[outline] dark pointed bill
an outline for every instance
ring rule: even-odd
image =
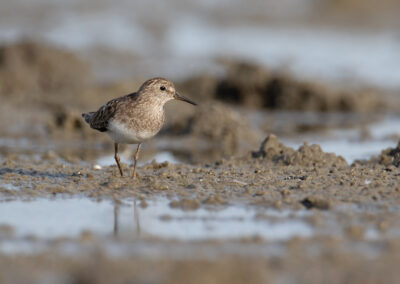
[[[198,104],[193,101],[177,93],[175,93],[174,98],[178,100],[184,101],[193,105],[197,105]]]

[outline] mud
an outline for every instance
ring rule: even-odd
[[[178,197],[184,201],[175,205],[179,207],[197,208],[199,204],[210,203],[215,205],[229,203],[242,202],[266,206],[278,205],[290,208],[299,208],[303,203],[307,203],[306,207],[330,207],[336,204],[351,203],[356,204],[382,202],[388,205],[395,205],[398,201],[398,186],[400,170],[393,165],[384,165],[378,162],[373,162],[362,164],[356,163],[349,165],[339,156],[322,152],[317,145],[304,145],[295,150],[280,143],[276,136],[270,135],[268,141],[263,143],[262,151],[256,151],[245,156],[221,159],[212,164],[198,165],[159,163],[154,162],[143,166],[139,169],[140,178],[119,177],[117,169],[114,165],[98,169],[86,163],[73,161],[66,162],[64,157],[46,153],[37,158],[6,156],[0,171],[2,182],[18,187],[18,191],[1,187],[1,191],[7,196],[45,196],[63,194],[82,194],[89,197],[111,197],[115,194],[121,197],[135,196],[146,199],[158,194]],[[331,205],[321,206],[314,204],[322,204],[321,198]],[[123,164],[124,169],[128,171],[128,165]],[[313,195],[319,196],[317,202]]]
[[[177,83],[178,88],[200,102],[217,100],[228,103],[247,107],[280,110],[318,111],[322,112],[343,111],[341,112],[359,111],[366,112],[381,111],[390,107],[387,101],[378,90],[369,89],[359,90],[344,90],[325,84],[298,80],[288,73],[272,71],[253,63],[222,60],[226,75],[218,77],[207,75],[200,75]],[[132,91],[140,85],[140,80],[104,85],[93,81],[89,65],[83,60],[72,53],[56,47],[30,41],[23,41],[13,44],[0,46],[0,94],[5,98],[19,101],[29,99],[49,107],[87,107],[94,98],[106,100]],[[67,100],[75,102],[66,104]]]
[[[288,74],[268,70],[258,65],[245,62],[225,62],[226,74],[220,78],[211,77],[206,75],[189,79],[182,84],[182,88],[202,100],[207,100],[214,99],[237,105],[243,105],[249,107],[258,108],[305,111],[315,111],[326,112],[339,111],[343,112],[356,111],[381,111],[388,107],[378,90],[367,89],[363,90],[342,90],[328,85],[324,85],[313,82],[301,81]]]
[[[92,255],[86,254],[80,258],[68,258],[47,253],[39,256],[0,258],[1,270],[2,280],[6,282],[18,280],[22,282],[40,283],[46,280],[63,279],[67,283],[125,283],[129,282],[166,283],[219,283],[240,283],[247,282],[256,283],[277,282],[281,281],[286,282],[317,283],[325,282],[332,283],[351,281],[353,283],[376,283],[383,279],[390,283],[396,283],[396,264],[399,260],[398,255],[398,243],[391,243],[387,249],[387,254],[371,259],[367,257],[355,256],[348,251],[340,249],[340,244],[334,240],[326,240],[323,244],[330,248],[318,257],[314,257],[309,253],[317,240],[309,241],[296,240],[288,246],[288,252],[285,257],[277,256],[262,259],[237,255],[227,255],[220,257],[218,261],[208,259],[182,260],[175,260],[166,256],[158,259],[151,259],[138,255],[134,257],[115,260],[104,255],[99,248],[93,250]],[[201,251],[208,251],[217,249],[219,244],[204,244],[191,251],[195,255]],[[253,247],[257,244],[231,244],[231,245]],[[49,272],[48,267],[52,267],[52,273]],[[168,244],[174,248],[177,247],[173,244]],[[377,242],[377,246],[383,245]],[[34,268],[31,263],[35,263]]]
[[[318,146],[303,146],[296,150],[282,144],[276,136],[270,135],[258,150],[244,156],[218,160],[213,165],[201,164],[197,165],[160,163],[150,163],[138,168],[139,178],[135,180],[129,177],[120,178],[116,167],[112,166],[96,169],[82,161],[67,163],[55,153],[37,158],[11,155],[2,162],[0,172],[1,179],[0,194],[2,200],[30,199],[39,197],[64,198],[68,196],[76,196],[98,200],[114,200],[117,209],[128,198],[136,198],[142,210],[151,210],[150,202],[163,195],[171,200],[169,206],[174,210],[185,212],[195,212],[200,209],[218,210],[240,204],[259,208],[258,220],[269,219],[265,215],[272,208],[282,212],[288,209],[300,212],[305,209],[315,212],[305,219],[316,228],[327,226],[333,232],[309,238],[294,238],[288,241],[266,241],[256,236],[237,240],[212,240],[191,242],[171,241],[132,234],[119,236],[114,223],[115,238],[105,237],[87,231],[77,238],[59,238],[48,241],[35,236],[19,239],[12,227],[6,225],[0,226],[0,244],[4,245],[15,242],[20,250],[23,246],[19,242],[28,243],[39,249],[39,253],[0,253],[0,278],[2,282],[28,281],[32,283],[40,283],[44,281],[63,281],[67,283],[123,283],[127,281],[181,283],[219,283],[224,282],[241,283],[245,280],[251,283],[259,283],[295,280],[306,283],[320,283],[329,279],[334,283],[350,280],[355,283],[383,281],[394,284],[398,278],[397,266],[400,249],[398,231],[400,227],[398,214],[400,169],[392,165],[382,165],[380,161],[349,165],[335,155],[322,152]],[[174,220],[172,216],[163,214],[158,218],[167,224]],[[379,233],[369,234],[371,227]],[[152,226],[142,222],[141,227]],[[383,235],[375,240],[374,234]],[[337,223],[331,224],[333,216]],[[129,165],[123,164],[126,171]]]
[[[177,102],[167,106],[168,122],[159,136],[144,145],[138,169],[139,178],[121,177],[112,159],[113,149],[109,138],[88,128],[79,117],[82,111],[96,108],[109,99],[136,90],[140,80],[107,84],[92,81],[83,61],[70,54],[53,48],[26,43],[1,48],[0,73],[10,81],[1,81],[0,130],[0,206],[26,200],[18,210],[23,210],[42,200],[78,200],[93,201],[96,215],[91,217],[88,207],[52,207],[53,213],[39,206],[19,222],[0,224],[0,282],[115,283],[139,282],[156,283],[234,283],[299,282],[310,283],[333,282],[372,283],[376,282],[395,283],[399,276],[397,267],[400,253],[400,225],[399,221],[400,187],[399,146],[390,148],[371,158],[349,162],[339,155],[323,151],[320,145],[302,142],[300,147],[289,146],[286,139],[311,135],[329,140],[338,128],[359,144],[374,139],[375,134],[368,126],[379,119],[381,115],[359,112],[380,110],[386,104],[383,98],[361,92],[344,93],[330,88],[308,83],[247,63],[230,65],[226,77],[200,76],[179,84],[184,94],[202,103],[196,108],[185,108]],[[21,233],[19,225],[33,224],[34,214],[43,210],[46,218],[38,220],[43,225],[56,215],[59,219],[50,231]],[[89,220],[77,235],[63,234],[54,237],[55,226],[71,228],[82,219]],[[152,160],[159,151],[170,154],[181,162]],[[44,76],[58,64],[65,65],[65,69],[53,72],[50,82],[42,83]],[[133,148],[121,147],[122,161],[131,161]],[[281,109],[316,111],[307,113],[285,112]],[[112,163],[100,164],[105,155],[110,155]],[[122,163],[125,172],[132,171],[131,164]],[[96,232],[96,226],[100,223],[106,232]],[[154,205],[164,199],[167,208]],[[390,131],[386,134],[394,139],[399,137]],[[67,218],[80,215],[67,224]]]
[[[41,101],[46,100],[47,105],[54,102],[54,97],[58,97],[59,100],[70,92],[77,93],[91,85],[91,74],[89,65],[70,52],[48,45],[36,43],[32,41],[22,41],[17,43],[0,46],[0,94],[3,99],[12,100],[20,100]]]
[[[252,152],[252,157],[257,158],[262,157],[272,161],[277,164],[288,165],[298,165],[306,167],[313,166],[325,166],[330,167],[347,166],[346,162],[343,158],[332,153],[324,153],[320,147],[314,144],[312,145],[305,144],[296,151],[289,147],[284,146],[275,135],[272,134],[267,136],[261,144],[259,151],[255,152]]]
[[[387,166],[392,166],[399,167],[400,165],[400,140],[399,142],[395,148],[390,148],[382,150],[381,154],[377,156],[372,158],[370,161],[356,161],[359,163],[378,163]]]

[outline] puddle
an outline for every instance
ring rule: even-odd
[[[3,188],[10,191],[19,191],[20,189],[20,188],[14,185],[9,183],[4,183],[6,184],[0,184],[0,188]]]
[[[97,201],[79,198],[55,199],[40,198],[30,201],[15,200],[0,202],[0,228],[6,228],[5,234],[0,235],[0,253],[11,255],[22,254],[36,254],[48,251],[57,252],[64,256],[78,256],[84,253],[91,253],[100,247],[103,252],[114,258],[129,256],[164,256],[182,259],[186,258],[201,257],[213,258],[222,253],[259,256],[264,257],[281,255],[285,253],[285,241],[298,237],[306,240],[318,236],[328,236],[344,240],[348,239],[346,229],[351,225],[357,225],[365,228],[364,240],[366,245],[362,252],[367,253],[374,248],[374,242],[392,238],[398,238],[400,231],[397,227],[383,233],[370,223],[360,223],[360,216],[368,212],[372,214],[375,210],[363,210],[357,215],[359,208],[345,207],[325,212],[310,210],[277,210],[251,206],[235,205],[216,210],[199,209],[194,211],[184,211],[169,207],[170,200],[165,198],[147,201],[148,205],[145,209],[137,206],[134,200],[125,200],[119,206],[110,200]],[[94,241],[80,241],[84,231],[94,236]],[[309,221],[315,217],[319,220],[324,220],[316,225]],[[261,240],[254,242],[247,242],[242,240]],[[342,219],[345,215],[352,218]]]
[[[358,159],[368,159],[372,157],[380,154],[382,150],[391,147],[396,147],[397,142],[387,140],[381,141],[362,141],[336,140],[327,140],[323,141],[316,139],[305,139],[310,144],[318,144],[324,152],[333,153],[341,156],[350,164]],[[297,149],[302,146],[304,142],[290,140],[286,139],[282,139],[282,142],[286,145]]]
[[[2,202],[0,208],[0,225],[7,225],[13,227],[17,237],[35,236],[40,238],[49,239],[63,237],[79,237],[83,231],[90,231],[97,235],[105,237],[117,234],[122,237],[149,236],[165,239],[186,240],[238,239],[257,236],[265,240],[286,240],[296,237],[310,237],[313,233],[313,228],[302,219],[302,213],[298,214],[294,212],[281,212],[274,210],[264,210],[262,219],[256,217],[258,210],[239,206],[232,206],[216,211],[201,209],[189,212],[170,208],[168,199],[160,199],[156,201],[149,201],[149,206],[145,209],[134,206],[134,200],[122,206],[116,206],[110,201],[95,202],[87,199],[71,198],[69,199],[37,199],[33,201],[17,201]]]
[[[284,212],[279,221],[275,220],[277,213],[279,216],[279,211],[271,210],[271,215],[264,215],[272,217],[270,221],[268,218],[256,219],[257,210],[253,208],[247,208],[240,206],[232,206],[222,210],[214,211],[207,210],[202,208],[195,211],[187,212],[170,208],[167,204],[159,203],[155,206],[153,205],[150,210],[142,211],[140,216],[141,222],[147,224],[147,233],[157,236],[163,236],[167,238],[177,238],[181,240],[233,239],[252,237],[260,237],[265,240],[277,241],[290,239],[294,237],[310,237],[313,233],[313,228],[300,218],[286,218]]]
[[[79,198],[55,199],[38,198],[32,201],[17,200],[0,202],[0,225],[11,226],[17,238],[23,238],[29,236],[45,239],[50,239],[66,237],[79,237],[83,232],[88,231],[100,237],[118,236],[123,238],[132,239],[151,237],[168,240],[194,241],[215,240],[231,240],[256,237],[270,241],[284,241],[296,237],[308,238],[319,235],[334,235],[338,237],[343,236],[344,226],[355,223],[357,218],[342,225],[336,218],[336,214],[350,211],[357,212],[348,208],[344,210],[324,212],[305,210],[279,210],[240,205],[230,205],[229,207],[210,210],[202,208],[194,211],[184,211],[169,207],[170,200],[162,198],[153,201],[149,200],[147,208],[141,208],[132,200],[124,200],[122,205],[115,205],[111,200],[101,201]],[[307,219],[317,214],[325,220],[322,226],[313,227]],[[382,237],[372,226],[366,235],[367,239],[378,239]]]
[[[282,142],[286,145],[296,149],[303,145],[304,141],[306,141],[310,144],[319,144],[324,152],[330,152],[344,157],[348,163],[351,163],[358,159],[368,159],[381,153],[381,151],[389,147],[396,147],[398,141],[396,139],[400,134],[400,129],[398,126],[400,123],[400,118],[396,117],[388,117],[381,121],[368,125],[366,130],[370,137],[366,140],[364,140],[361,134],[362,130],[357,128],[347,129],[335,129],[324,135],[324,137],[310,136],[305,135],[294,139],[282,139]]]
[[[74,237],[78,236],[85,230],[90,230],[99,234],[107,234],[113,227],[113,205],[109,202],[96,202],[86,199],[57,199],[53,200],[43,199],[39,199],[32,201],[10,201],[0,203],[0,225],[9,225],[13,227],[17,236],[21,237],[34,236],[43,238],[70,237]]]
[[[166,161],[170,163],[171,164],[177,164],[181,162],[171,153],[166,151],[164,151],[156,154],[149,159],[148,159],[144,161],[140,159],[139,158],[138,165],[140,166],[145,164],[153,160],[154,160],[158,163],[161,163]],[[114,155],[108,155],[100,158],[96,160],[97,165],[102,166],[106,166],[115,165],[115,160]],[[122,163],[131,164],[133,163],[133,158],[123,154],[120,154],[120,159]]]

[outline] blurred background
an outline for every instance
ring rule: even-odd
[[[257,140],[267,132],[289,134],[294,128],[279,123],[286,120],[280,116],[252,118],[259,109],[317,112],[396,112],[399,108],[398,94],[400,87],[400,44],[399,21],[400,2],[393,0],[343,0],[225,1],[183,1],[175,0],[161,3],[157,1],[93,1],[3,0],[0,5],[0,93],[3,101],[20,108],[36,106],[40,110],[33,120],[22,116],[5,115],[3,130],[13,137],[22,129],[23,134],[44,135],[61,126],[64,134],[69,121],[80,129],[79,112],[96,109],[110,99],[134,91],[145,79],[155,76],[163,76],[175,81],[184,94],[202,103],[216,100],[252,108],[253,112],[243,114],[253,129],[259,131]],[[302,123],[294,127],[305,130],[321,128],[321,121],[329,121],[329,127],[339,118],[317,117],[313,119],[308,116],[288,120]],[[167,130],[177,133],[192,127],[178,122],[188,119],[188,115],[167,119],[172,125]],[[363,132],[363,138],[373,136],[364,124],[360,126],[360,116],[356,115],[356,121],[341,117],[339,126],[356,123]],[[320,142],[312,138],[302,137],[297,141],[286,141],[292,145],[299,145],[303,141]],[[396,134],[386,131],[378,136],[380,140]],[[369,157],[363,153],[350,159]],[[389,129],[393,126],[386,123],[382,128]],[[43,111],[49,113],[51,117],[43,117]],[[373,149],[382,148],[381,143]],[[327,145],[325,150],[333,150]]]
[[[270,283],[265,279],[273,279],[277,283],[374,283],[396,281],[400,254],[399,187],[400,144],[394,149],[400,138],[400,0],[172,0],[168,1],[88,0],[0,0],[0,191],[0,283],[119,283],[159,283],[167,279],[172,283]],[[157,137],[143,144],[138,171],[143,180],[120,179],[115,168],[113,143],[108,136],[91,129],[81,118],[81,112],[94,111],[111,99],[136,91],[145,80],[156,75],[172,79],[180,93],[198,102],[197,108],[180,102],[167,103],[167,123]],[[120,154],[126,172],[131,161],[135,145],[121,147]]]
[[[0,21],[0,39],[3,44],[26,39],[49,43],[72,51],[91,64],[96,80],[111,81],[135,77],[146,78],[150,76],[161,75],[175,79],[182,78],[204,71],[215,73],[219,71],[216,59],[223,57],[247,59],[272,68],[283,68],[293,71],[298,77],[315,78],[349,84],[363,83],[388,88],[398,88],[400,84],[399,59],[399,18],[400,4],[394,0],[335,0],[298,0],[268,1],[254,0],[250,2],[221,0],[215,1],[184,1],[174,0],[160,3],[156,1],[112,1],[100,0],[68,1],[24,0],[12,1],[5,0],[1,2]]]
[[[81,123],[80,112],[95,110],[110,99],[135,91],[145,79],[155,76],[162,76],[173,80],[182,93],[201,103],[202,107],[194,109],[174,104],[168,107],[168,123],[162,134],[176,136],[174,145],[165,141],[149,143],[150,156],[160,152],[171,161],[210,161],[221,156],[245,153],[257,146],[266,133],[275,132],[289,145],[297,147],[305,141],[320,144],[324,150],[344,155],[348,162],[378,154],[381,149],[395,143],[398,136],[396,114],[400,108],[398,96],[400,85],[400,21],[399,17],[400,3],[394,0],[337,0],[229,1],[225,0],[213,1],[97,1],[3,0],[0,5],[0,93],[3,103],[3,118],[0,127],[7,138],[2,141],[3,152],[11,148],[26,151],[65,150],[65,139],[77,136],[73,144],[83,151],[71,150],[73,156],[94,162],[98,161],[91,149],[113,151],[104,135],[100,136]],[[188,135],[181,139],[182,134],[193,134],[211,144],[200,151],[198,144],[191,149],[186,149]],[[221,130],[206,128],[210,121],[220,121]],[[80,145],[79,141],[90,140],[104,143],[90,144]],[[31,143],[13,139],[21,136],[28,139]],[[112,162],[109,155],[100,161]],[[26,149],[26,145],[38,145],[33,149]],[[331,132],[338,127],[342,132]],[[226,129],[229,134],[221,137]],[[206,113],[212,107],[214,112]]]

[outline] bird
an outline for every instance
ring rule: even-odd
[[[136,92],[110,100],[96,111],[90,112],[82,113],[85,122],[89,124],[91,128],[108,134],[114,142],[114,157],[121,176],[124,176],[118,152],[119,144],[137,144],[137,148],[134,156],[134,167],[132,177],[136,179],[136,168],[141,146],[143,142],[153,137],[159,132],[163,125],[165,120],[165,111],[164,107],[166,103],[172,100],[179,100],[194,105],[198,104],[177,92],[173,83],[167,79],[158,77],[145,81]]]

